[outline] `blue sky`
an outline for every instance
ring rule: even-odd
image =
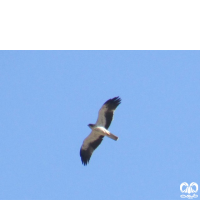
[[[0,146],[0,199],[9,200],[17,199],[21,200],[34,199],[68,199],[97,200],[164,199],[181,199],[180,184],[184,182],[195,182],[200,185],[200,124],[200,51],[195,51],[0,51],[0,131],[1,135]],[[80,159],[79,152],[84,138],[91,132],[87,124],[96,122],[98,110],[106,100],[120,95],[122,102],[115,112],[115,116],[109,130],[120,138],[117,142],[106,137],[93,154],[88,166],[83,166]]]

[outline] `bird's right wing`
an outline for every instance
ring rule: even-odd
[[[99,146],[102,141],[104,136],[99,134],[100,133],[96,133],[98,132],[94,130],[93,129],[89,136],[85,139],[82,146],[81,147],[80,152],[80,156],[83,164],[86,165],[88,164],[91,156],[94,150]]]

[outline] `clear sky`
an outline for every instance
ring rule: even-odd
[[[0,199],[7,200],[23,200],[27,199],[52,200],[78,200],[118,200],[181,199],[180,185],[183,181],[189,183],[194,182],[200,185],[200,51],[194,51],[0,51],[0,58],[0,155]],[[102,143],[93,153],[89,165],[83,166],[80,159],[79,153],[83,140],[91,132],[87,124],[96,122],[98,111],[105,101],[116,96],[120,96],[122,101],[115,113],[114,119],[109,130],[120,138],[117,142],[105,137]]]

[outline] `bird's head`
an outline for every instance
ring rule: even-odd
[[[91,129],[96,125],[93,124],[88,124],[88,125]]]

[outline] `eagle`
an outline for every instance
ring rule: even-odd
[[[103,105],[99,111],[98,116],[98,120],[97,118],[96,124],[88,124],[88,125],[92,130],[92,131],[86,139],[84,140],[80,150],[80,155],[83,166],[88,164],[90,159],[93,152],[101,143],[104,137],[105,136],[106,136],[116,141],[117,139],[118,141],[118,137],[108,131],[108,129],[111,123],[113,118],[114,112],[117,107],[121,102],[121,98],[119,97],[114,97],[114,98],[107,100]]]

